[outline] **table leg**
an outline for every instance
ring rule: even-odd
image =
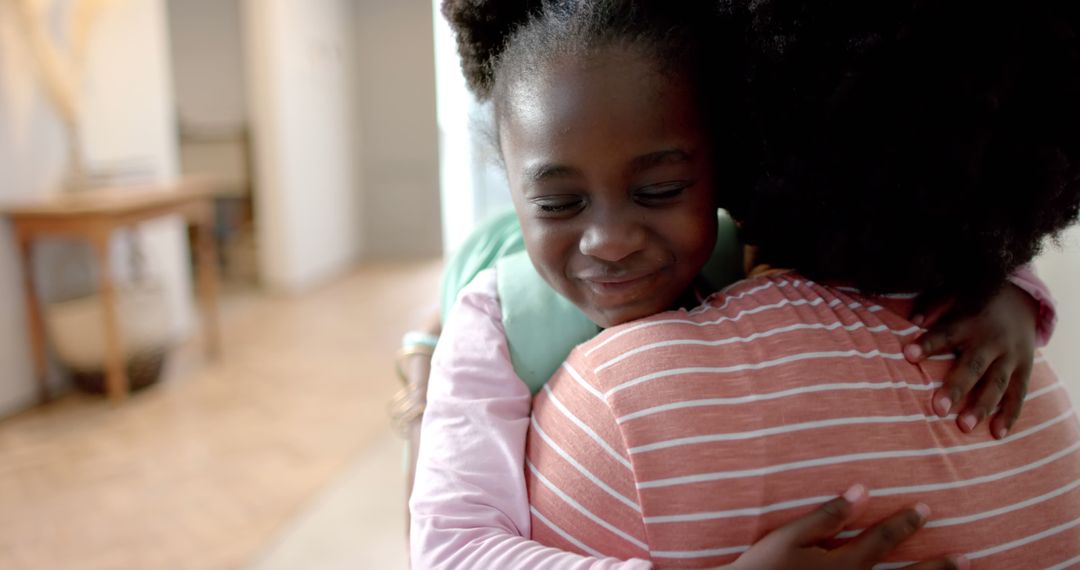
[[[106,391],[110,401],[119,402],[127,399],[129,388],[128,379],[126,375],[123,342],[120,326],[116,296],[113,283],[110,260],[110,233],[104,231],[95,236],[93,242],[98,268],[100,293],[104,318],[106,349]]]
[[[47,402],[50,398],[48,383],[48,371],[46,349],[46,343],[43,320],[35,285],[33,267],[33,246],[32,237],[18,231],[17,240],[24,285],[24,295],[33,359],[33,363],[39,391],[39,398],[42,403]]]
[[[217,263],[212,231],[212,218],[208,215],[206,220],[195,224],[196,244],[194,253],[198,270],[198,277],[199,296],[203,311],[202,322],[207,354],[210,359],[215,360],[221,356],[221,341],[218,302],[218,278]]]

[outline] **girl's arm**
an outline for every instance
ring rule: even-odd
[[[441,315],[436,307],[429,315],[420,328],[406,334],[401,351],[397,357],[396,364],[399,378],[404,386],[395,397],[392,404],[392,419],[401,435],[407,439],[405,508],[406,522],[405,531],[408,538],[410,524],[408,503],[416,473],[416,465],[420,441],[421,424],[425,405],[428,382],[430,377],[433,346],[428,347],[424,341],[410,343],[406,341],[410,334],[417,334],[431,340],[436,340],[441,332]]]
[[[1057,317],[1056,308],[1056,303],[1048,287],[1037,275],[1031,265],[1025,265],[1015,272],[1010,278],[1011,283],[1027,293],[1038,305],[1036,347],[1045,347],[1048,343],[1056,326]]]
[[[957,421],[962,430],[970,432],[985,419],[991,417],[991,433],[999,439],[1006,436],[1020,414],[1034,361],[1036,347],[1046,346],[1056,323],[1055,304],[1049,290],[1029,266],[1024,266],[1011,276],[1008,284],[977,313],[956,313],[952,299],[933,307],[923,319],[913,319],[915,323],[930,329],[904,349],[909,360],[916,362],[933,355],[955,353],[957,360],[940,388],[933,396],[933,408],[941,416],[957,412]]]
[[[411,555],[413,568],[588,569],[640,569],[652,567],[645,561],[581,556],[545,546],[530,540],[530,514],[524,475],[525,442],[532,400],[528,387],[514,374],[502,326],[494,271],[483,272],[462,293],[447,319],[433,360],[415,479],[411,501]]]

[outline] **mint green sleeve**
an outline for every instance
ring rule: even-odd
[[[594,337],[601,330],[581,310],[549,286],[534,268],[526,252],[522,251],[499,259],[496,265],[497,289],[501,305],[503,326],[512,363],[516,372],[534,395],[550,379],[575,346]]]
[[[495,216],[476,227],[462,245],[447,259],[442,278],[440,294],[441,315],[444,322],[449,310],[453,305],[460,291],[467,285],[482,271],[495,266],[496,262],[501,258],[524,250],[524,243],[519,223],[513,209]]]

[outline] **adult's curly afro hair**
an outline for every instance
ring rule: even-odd
[[[754,0],[746,4],[745,42],[748,46],[747,109],[753,126],[745,138],[757,182],[746,192],[730,192],[725,204],[743,224],[745,239],[757,245],[762,262],[797,269],[814,279],[850,283],[870,291],[940,291],[977,299],[999,287],[1006,275],[1038,254],[1044,239],[1076,220],[1080,202],[1080,2],[1065,0]]]

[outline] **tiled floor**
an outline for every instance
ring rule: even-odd
[[[387,557],[349,567],[403,567],[403,550],[388,543],[403,536],[400,446],[389,436],[386,405],[396,387],[391,358],[403,331],[434,304],[439,267],[437,262],[370,265],[328,286],[297,296],[252,295],[229,298],[224,310],[225,358],[219,363],[204,362],[194,341],[174,354],[166,381],[116,408],[96,398],[72,394],[52,404],[0,422],[0,568],[44,570],[78,568],[82,570],[153,569],[318,568],[289,555],[293,538],[325,503],[339,509],[362,508],[359,527],[337,529],[359,553],[372,552],[375,543]]]

